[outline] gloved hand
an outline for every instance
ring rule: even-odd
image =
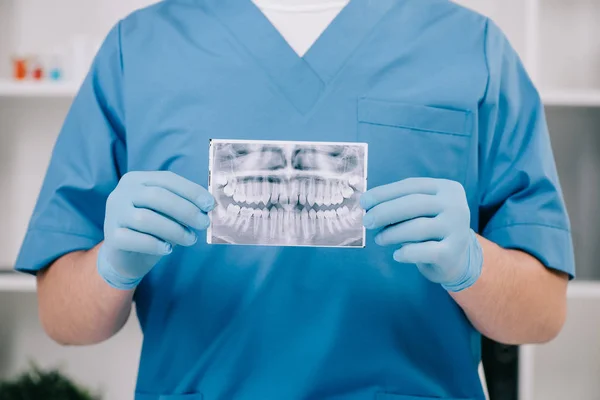
[[[123,176],[116,188],[110,195],[107,201],[104,228],[105,239],[100,248],[97,265],[99,274],[112,287],[123,290],[134,289],[143,278],[158,262],[162,257],[170,253],[175,245],[190,246],[196,243],[197,237],[194,230],[205,230],[211,224],[207,213],[215,207],[215,201],[212,195],[204,188],[171,172],[132,172]]]
[[[457,292],[467,289],[474,284],[481,274],[483,259],[482,249],[474,233],[470,228],[470,212],[464,189],[460,184],[454,181],[430,178],[412,178],[387,185],[374,188],[364,193],[361,198],[361,205],[367,212],[364,218],[364,224],[367,229],[381,229],[374,239],[378,245],[398,247],[393,256],[398,263],[415,264],[423,275],[432,282],[439,283],[448,291]]]

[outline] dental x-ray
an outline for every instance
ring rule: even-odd
[[[282,246],[346,247],[365,247],[365,231],[362,221],[364,212],[359,205],[359,196],[367,189],[367,143],[347,143],[217,140],[210,141],[209,190],[216,200],[217,206],[211,213],[211,224],[207,236],[207,243]]]

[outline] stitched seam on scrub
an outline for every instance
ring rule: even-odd
[[[61,230],[49,227],[45,227],[41,226],[43,227],[36,227],[28,230],[27,233],[40,232],[53,233],[66,235],[79,237],[95,241],[99,240],[103,240],[101,238],[89,236],[89,235],[63,230]]]
[[[381,123],[372,122],[366,121],[360,121],[359,119],[359,123],[367,124],[370,125],[388,127],[404,129],[430,133],[441,134],[459,137],[470,137],[466,134],[461,134],[450,132],[432,129],[414,127],[410,126],[396,124],[396,125]]]
[[[569,229],[562,227],[547,224],[539,223],[527,223],[523,222],[525,223],[513,223],[497,227],[492,228],[488,230],[484,230],[483,233],[489,235],[489,234],[498,230],[509,228],[517,226],[524,226],[541,227],[559,230],[567,233],[571,233],[570,229]]]
[[[352,50],[346,59],[332,75],[327,81],[324,81],[322,77],[318,74],[317,75],[325,85],[321,94],[313,106],[311,110],[306,113],[303,117],[307,119],[311,118],[315,111],[334,88],[337,82],[354,59],[359,53],[367,42],[375,33],[386,18],[392,18],[389,16],[399,5],[392,5],[379,19],[358,43],[356,47]],[[340,13],[340,14],[346,10],[344,8]],[[309,66],[311,65],[307,62],[306,62]]]
[[[359,101],[362,100],[369,102],[377,102],[386,103],[392,105],[397,105],[402,104],[411,106],[416,105],[416,106],[428,109],[447,111],[462,113],[468,114],[474,111],[468,108],[450,107],[439,107],[414,103],[407,103],[389,99],[376,97],[365,96],[360,98],[359,97]]]
[[[484,103],[489,91],[491,82],[491,72],[488,60],[488,42],[490,19],[486,17],[485,22],[483,41],[483,60],[486,67],[487,73],[487,79],[483,94],[481,98],[478,103],[478,109]]]

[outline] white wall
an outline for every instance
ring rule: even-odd
[[[35,204],[54,142],[70,103],[70,100],[42,99],[12,99],[0,98],[0,194],[0,217],[3,227],[0,231],[0,268],[11,268],[14,264],[20,244],[25,234],[28,220]]]
[[[565,88],[588,89],[590,86],[600,90],[600,1],[594,0],[541,0],[544,6],[540,8],[541,39],[540,56],[541,83],[546,86]]]

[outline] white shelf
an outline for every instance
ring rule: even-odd
[[[69,82],[32,82],[28,81],[24,82],[18,82],[7,80],[0,80],[0,97],[74,97],[79,89],[79,85]]]
[[[16,292],[20,293],[35,292],[36,290],[36,281],[35,277],[26,274],[10,273],[0,273],[0,293],[5,292]]]
[[[545,105],[554,106],[590,107],[600,107],[600,89],[598,90],[555,90],[541,91],[542,98]]]
[[[569,284],[567,295],[569,299],[600,299],[600,282],[586,281],[576,281]]]

